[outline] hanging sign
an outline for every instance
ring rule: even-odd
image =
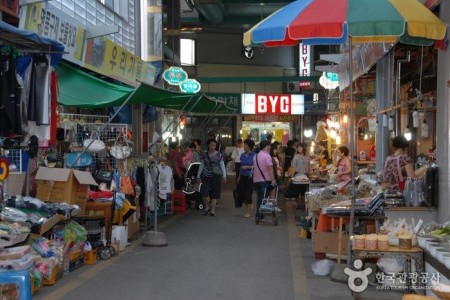
[[[338,73],[324,72],[323,73],[319,80],[320,85],[326,89],[332,90],[339,86]]]
[[[171,68],[165,70],[163,74],[163,77],[166,82],[171,85],[175,85],[177,86],[188,79],[188,75],[182,68],[178,67],[169,67]]]
[[[6,159],[2,158],[0,158],[0,181],[1,181],[5,180],[8,176],[9,174],[9,168],[8,161]]]
[[[181,91],[186,93],[193,94],[194,94],[200,91],[201,87],[200,83],[197,80],[193,79],[188,79],[179,84],[180,88]]]
[[[139,81],[152,85],[154,81],[156,70],[151,64],[143,60],[126,49],[104,37],[97,37],[86,40],[87,31],[77,20],[61,11],[51,9],[47,9],[47,5],[42,3],[36,3],[25,6],[27,7],[21,11],[20,28],[35,32],[41,36],[47,37],[60,42],[64,44],[66,52],[62,58],[96,72],[132,86],[137,86]]]
[[[308,76],[310,75],[311,67],[310,59],[311,55],[311,49],[309,45],[305,45],[301,42],[299,45],[300,58],[299,75],[302,76]],[[311,87],[311,83],[308,81],[303,81],[299,83],[301,89],[302,88],[307,88]]]
[[[60,12],[46,10],[47,6],[42,3],[29,4],[22,11],[20,23],[20,28],[35,32],[40,35],[61,42],[64,46],[64,50],[69,53],[64,53],[64,59],[68,60],[77,64],[82,64],[84,53],[86,30],[81,26],[77,25],[76,21]]]
[[[304,114],[304,95],[286,94],[242,94],[242,114],[250,114],[285,115],[300,115]]]
[[[153,84],[156,70],[151,64],[140,59],[140,58],[124,48],[103,37],[96,37],[98,38],[89,39],[86,45],[86,51],[84,59],[84,67],[133,86],[136,86],[138,81],[144,82],[151,85]]]

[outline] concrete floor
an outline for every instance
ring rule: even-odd
[[[92,266],[84,266],[70,273],[51,287],[43,287],[32,299],[84,299],[157,299],[166,300],[239,299],[252,300],[293,299],[300,300],[353,299],[347,284],[332,282],[329,276],[314,276],[310,268],[314,260],[310,240],[298,237],[299,227],[295,226],[293,203],[280,200],[280,205],[283,210],[279,215],[280,221],[278,226],[273,226],[271,223],[256,225],[253,219],[243,218],[243,210],[234,208],[230,184],[223,191],[222,200],[216,211],[217,217],[203,216],[199,211],[191,210],[184,216],[174,216],[159,227],[167,236],[170,246],[159,248],[143,247],[138,239],[122,252],[108,261],[100,261]],[[400,294],[386,294],[376,291],[364,292],[364,299],[401,299]]]

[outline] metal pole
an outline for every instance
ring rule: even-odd
[[[353,68],[352,57],[352,39],[349,35],[349,81],[350,85],[349,89],[350,95],[350,142],[351,150],[350,148],[351,158],[350,156],[351,164],[352,187],[351,208],[349,230],[349,235],[351,236],[353,235],[354,227],[355,201],[356,197],[355,190],[355,174],[354,170],[355,162],[354,158],[355,152],[355,117],[353,95],[353,73],[352,66]],[[351,242],[350,238],[348,242],[347,253],[347,264],[350,268],[351,264],[351,253],[352,255],[351,246]]]
[[[181,109],[181,111],[185,111],[184,110],[187,106],[192,100],[194,98],[195,94],[186,102],[186,103]],[[172,120],[166,128],[161,134],[167,131],[171,125],[176,121]],[[166,141],[168,137],[166,137],[162,142],[162,143],[166,143],[164,142]],[[200,98],[199,96],[198,102],[203,96],[202,94]],[[176,127],[175,128],[180,124],[178,123]],[[171,134],[173,131],[172,129]]]
[[[408,49],[406,58],[397,60],[397,70],[396,91],[396,95],[395,100],[396,98],[394,105],[398,105],[400,102],[400,95],[401,75],[401,64],[405,62],[410,62],[410,52]],[[396,116],[395,117],[395,132],[396,136],[400,135],[400,116],[399,109],[396,109],[395,112]]]
[[[154,231],[148,231],[145,235],[142,242],[142,246],[157,247],[168,246],[168,241],[166,235],[162,232],[157,232],[157,221],[158,205],[157,201],[158,197],[158,191],[157,187],[158,183],[157,174],[158,170],[157,169],[153,172],[149,169],[149,175],[150,179],[148,179],[153,181],[155,189],[155,194],[154,217]],[[155,162],[151,162],[148,167],[149,168],[155,168]]]

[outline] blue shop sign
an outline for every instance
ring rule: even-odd
[[[180,85],[180,90],[183,92],[191,94],[194,94],[200,91],[201,87],[200,83],[197,80],[193,79],[188,79],[178,85]]]
[[[170,68],[164,71],[163,76],[164,80],[169,83],[168,84],[177,86],[188,79],[188,75],[182,68],[178,67],[170,67]]]

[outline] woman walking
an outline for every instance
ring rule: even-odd
[[[238,202],[245,204],[245,211],[244,218],[250,218],[252,211],[252,205],[253,183],[252,171],[253,169],[253,159],[256,154],[253,150],[255,142],[249,138],[244,141],[244,150],[245,152],[241,154],[240,159],[241,166],[240,167],[240,172],[237,181],[237,192]]]
[[[260,142],[260,152],[254,156],[253,161],[254,168],[253,179],[254,186],[257,196],[257,203],[255,219],[259,217],[259,208],[265,196],[265,192],[267,192],[276,185],[276,182],[274,174],[272,157],[270,155],[270,145],[268,141],[265,140]]]
[[[214,140],[209,140],[207,143],[207,150],[203,156],[202,162],[199,168],[197,176],[198,180],[201,180],[202,185],[200,191],[205,207],[203,214],[205,215],[210,214],[210,216],[215,216],[215,207],[221,195],[221,179],[226,184],[226,171],[223,156],[216,149],[218,143]]]
[[[293,159],[291,164],[294,169],[293,177],[301,175],[309,176],[310,166],[310,160],[306,153],[306,146],[303,144],[299,144],[297,147],[297,152]],[[308,184],[297,184],[296,187],[299,193],[298,197],[296,199],[297,209],[305,209],[305,194],[308,188]]]

